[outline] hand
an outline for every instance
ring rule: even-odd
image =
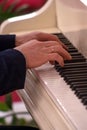
[[[41,32],[35,31],[37,32],[26,33],[28,34],[17,35],[16,38],[16,46],[18,46],[27,42],[31,40],[34,40],[35,39],[39,41],[57,41],[61,43],[62,44],[56,35],[49,34],[47,33]]]
[[[15,48],[13,48],[21,52],[24,56],[26,60],[26,64],[27,68],[31,68],[38,67],[49,61],[55,61],[60,62],[58,63],[62,66],[64,66],[64,60],[70,60],[71,58],[71,56],[63,46],[62,44],[61,44],[57,41],[42,41],[34,40],[30,40],[30,41]]]

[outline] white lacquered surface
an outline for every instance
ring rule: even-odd
[[[87,109],[83,105],[79,99],[78,99],[74,93],[65,82],[58,73],[58,72],[55,71],[54,68],[50,67],[50,65],[45,65],[45,66],[39,69],[38,72],[38,73],[40,77],[44,82],[46,86],[45,88],[49,95],[53,100],[58,108],[60,108],[60,110],[62,113],[64,117],[67,121],[68,122],[72,125],[70,126],[74,126],[75,130],[87,130]]]

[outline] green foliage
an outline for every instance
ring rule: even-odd
[[[7,94],[5,97],[5,102],[0,102],[0,110],[6,112],[12,110],[12,99],[11,94]]]
[[[24,112],[14,112],[12,105],[13,106],[12,98],[11,94],[7,94],[5,97],[5,102],[0,102],[0,111],[5,113],[5,115],[1,116],[0,117],[0,125],[20,125],[25,126],[23,125],[28,126],[37,127],[37,125],[33,119],[31,121],[22,117],[19,118],[18,115],[24,115],[22,114],[26,115],[27,114],[28,115],[30,113],[26,112],[22,111]],[[7,123],[6,119],[10,117],[11,119],[11,120],[9,124]],[[7,112],[11,112],[7,114],[6,115]]]
[[[5,112],[10,110],[7,104],[2,102],[0,102],[0,110]]]
[[[9,108],[11,111],[12,109],[12,99],[11,94],[7,94],[5,97],[5,102]]]
[[[0,125],[3,125],[1,124],[5,125],[6,123],[5,119],[4,118],[0,118]]]
[[[23,118],[19,118],[15,115],[17,114],[14,114],[11,122],[11,125],[28,125],[29,122],[27,121]]]

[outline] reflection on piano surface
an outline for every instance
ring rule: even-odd
[[[48,0],[44,7],[36,12],[33,13],[25,16],[13,18],[9,19],[2,24],[1,27],[0,32],[3,33],[23,33],[32,31],[37,30],[53,33],[58,36],[63,43],[67,45],[68,49],[68,50],[71,54],[73,58],[71,61],[65,61],[65,65],[63,68],[59,66],[59,64],[55,62],[55,65],[53,66],[48,63],[37,68],[33,69],[28,69],[27,72],[26,77],[25,88],[26,89],[17,91],[24,102],[27,109],[35,120],[41,130],[87,130],[87,38],[86,40],[87,34],[87,13],[86,9],[87,9],[79,0],[74,0],[71,2],[68,0],[65,3],[65,0]]]

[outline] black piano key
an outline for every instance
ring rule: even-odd
[[[64,67],[61,68],[71,68],[82,67],[83,68],[87,66],[87,63],[85,62],[80,62],[82,63],[78,63],[72,64],[73,63],[69,64],[65,64]]]
[[[81,102],[85,105],[87,105],[87,99],[85,99]]]
[[[68,79],[67,83],[70,84],[73,82],[77,82],[82,81],[83,82],[87,80],[87,76],[86,78],[82,78],[74,79]]]
[[[74,63],[73,62],[71,63],[67,63],[63,66],[75,66],[87,64],[87,61],[81,62],[76,61],[78,62]],[[56,65],[59,65],[57,64],[59,63],[55,62]]]
[[[71,76],[73,75],[67,76],[65,74],[65,78],[70,79],[77,79],[81,78],[79,79],[83,78],[87,78],[87,74],[85,75],[81,75],[75,76],[77,75]]]
[[[82,59],[82,58],[86,60],[83,55],[71,55],[72,59],[72,60],[77,59]]]
[[[87,90],[87,86],[85,87],[77,88],[75,89],[75,93],[79,93],[86,92]]]
[[[55,33],[53,34],[59,37],[57,38],[65,38],[65,36],[61,33]]]
[[[67,74],[68,75],[76,74],[85,73],[83,74],[87,73],[87,70],[82,70],[78,71],[74,70],[72,72],[72,69],[69,73],[69,71],[61,72],[59,72],[61,76],[63,76]]]
[[[78,52],[78,50],[74,48],[67,51],[70,53],[74,52]]]
[[[85,83],[81,84],[76,84],[71,86],[70,84],[70,88],[75,91],[77,91],[79,89],[83,89],[87,88],[87,84],[83,84]]]
[[[77,78],[81,77],[79,78],[83,77],[87,77],[87,73],[77,73],[76,75],[74,72],[71,76],[71,74],[66,74],[64,75],[64,79],[68,79],[71,78],[72,79],[76,77]],[[61,76],[62,76],[62,75],[61,74]]]
[[[83,87],[75,88],[75,93],[84,92],[82,91],[87,91],[87,86],[85,87],[84,85]]]
[[[71,86],[70,84],[70,87],[73,91],[77,91],[75,90],[78,89],[84,88],[84,90],[87,86],[87,85],[82,84],[84,85],[83,86],[81,85],[73,85]]]
[[[70,43],[70,44],[67,45],[67,47],[74,47],[74,49],[75,49],[74,45],[73,45],[68,41],[66,41]]]
[[[83,96],[81,102],[85,105],[87,105],[87,96]]]
[[[61,41],[66,44],[68,45],[72,45],[70,41],[64,36],[65,37],[58,37],[60,40]]]
[[[75,47],[73,46],[67,46],[69,50],[71,49],[75,49]]]
[[[58,67],[58,69],[71,68],[82,67],[86,67],[87,66],[87,62],[83,62],[71,63],[65,63],[64,67],[62,67],[56,62],[55,61],[55,66],[53,66],[57,69]]]
[[[74,58],[71,60],[65,60],[64,63],[70,63],[74,62],[74,63],[78,62],[82,62],[86,61],[86,59],[82,57],[80,58]]]
[[[74,84],[72,84],[74,88],[80,88],[87,87],[87,82],[77,82]]]
[[[66,45],[71,45],[70,41],[66,40],[68,39],[62,38],[59,40],[64,43]]]
[[[82,98],[83,96],[87,96],[87,91],[82,91],[84,92],[80,92],[76,94],[78,98]]]
[[[77,85],[82,85],[87,84],[87,81],[82,82],[82,81],[77,82],[76,80],[76,82],[72,82],[70,85],[70,88],[75,87]]]
[[[63,76],[65,80],[66,79],[75,79],[75,77],[78,78],[86,78],[87,76],[87,70],[85,69],[81,69],[82,73],[83,72],[81,76],[80,75],[80,74],[79,69],[75,70],[77,69],[73,70],[75,69],[71,70],[67,69],[69,71],[64,70],[66,71],[62,70],[58,71],[62,78]],[[77,73],[76,75],[74,74]],[[79,75],[77,75],[78,73]]]
[[[81,79],[87,79],[87,76],[83,75],[84,76],[66,76],[65,74],[64,79],[68,84],[70,80],[74,80],[73,81],[77,80],[77,81]]]
[[[79,67],[78,68],[76,67],[76,68],[63,68],[62,70],[61,68],[56,68],[56,69],[61,74],[63,73],[64,74],[65,73],[65,75],[67,75],[67,76],[69,75],[69,76],[73,76],[74,74],[72,75],[70,74],[72,71],[74,72],[75,71],[77,72],[78,75],[78,72],[80,70],[82,71],[82,70],[84,71],[84,70],[87,70],[86,67],[83,68],[82,67],[81,68]],[[70,74],[70,75],[69,74]]]
[[[72,57],[73,55],[77,56],[75,55],[83,56],[81,53],[77,52],[72,52],[70,53]]]
[[[68,52],[70,53],[74,52],[78,52],[79,51],[75,48],[69,50],[68,48]]]
[[[87,87],[85,88],[86,87],[82,88],[79,88],[75,89],[75,93],[77,96],[80,92],[81,93],[87,92]]]
[[[81,76],[86,77],[87,77],[87,73],[81,73],[77,74],[67,75],[65,75],[64,78],[71,78],[79,76],[83,77]]]
[[[85,67],[85,64],[82,68],[82,66],[78,66],[74,67],[76,66],[72,67],[68,66],[70,67],[59,67],[56,69],[60,72],[71,71],[75,70],[73,71],[77,70],[75,71],[79,70],[77,71],[83,70],[87,70],[87,64]]]

